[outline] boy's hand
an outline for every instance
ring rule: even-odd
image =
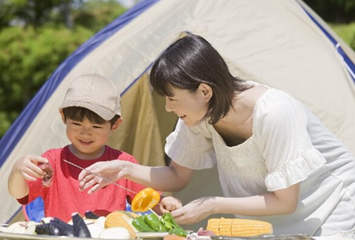
[[[169,212],[173,211],[182,207],[182,204],[180,200],[171,196],[163,197],[160,203],[160,210],[162,213]]]
[[[27,184],[25,180],[34,181],[38,178],[42,178],[45,176],[46,172],[42,170],[39,166],[43,164],[47,164],[48,160],[40,156],[32,155],[28,155],[16,161],[9,176],[8,181],[8,188],[10,195],[17,199],[22,198],[29,194],[29,190]]]
[[[32,155],[28,155],[16,161],[13,168],[14,171],[20,173],[24,178],[25,179],[30,181],[34,181],[38,178],[42,178],[45,176],[46,172],[41,169],[40,165],[48,163],[47,159],[40,156]]]

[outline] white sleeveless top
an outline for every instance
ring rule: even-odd
[[[267,217],[259,217],[237,216],[235,217],[258,219],[267,221],[273,224],[275,234],[308,234],[312,236],[327,235],[333,234],[354,237],[355,227],[355,163],[354,158],[347,148],[332,134],[323,125],[304,105],[288,94],[270,87],[258,100],[255,106],[253,114],[253,135],[240,145],[230,147],[226,145],[223,139],[207,120],[191,128],[187,127],[184,122],[179,120],[174,132],[168,136],[165,150],[168,156],[179,165],[196,170],[210,168],[217,165],[222,191],[225,197],[243,197],[263,194],[270,191],[286,188],[300,181],[300,199],[297,211],[292,214]]]

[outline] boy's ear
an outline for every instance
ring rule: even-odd
[[[59,109],[59,112],[61,116],[61,118],[64,124],[65,124],[65,117],[62,109]]]
[[[112,131],[116,130],[120,125],[121,124],[123,119],[121,118],[123,117],[119,117],[113,125],[112,124],[111,131]]]

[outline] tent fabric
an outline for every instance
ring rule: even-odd
[[[287,91],[306,104],[345,145],[354,153],[355,113],[355,90],[353,80],[342,57],[327,36],[319,26],[323,27],[341,46],[349,60],[355,60],[354,52],[336,36],[324,22],[302,2],[298,0],[218,0],[173,0],[163,1],[143,1],[139,7],[142,11],[131,10],[133,15],[124,16],[130,20],[123,23],[120,17],[82,46],[59,67],[1,141],[0,146],[5,152],[0,153],[0,200],[4,205],[0,212],[0,223],[9,221],[21,206],[7,193],[7,177],[14,161],[27,154],[40,154],[47,149],[69,144],[65,134],[65,127],[60,118],[58,110],[70,81],[77,76],[84,73],[98,73],[112,79],[122,93],[123,123],[110,140],[110,145],[133,154],[141,164],[157,166],[164,164],[165,157],[162,148],[165,142],[165,137],[173,130],[177,117],[164,111],[164,98],[158,96],[151,90],[148,82],[149,68],[162,52],[184,32],[191,32],[205,37],[224,57],[233,73],[246,79],[254,79],[261,83]],[[208,195],[222,195],[215,170],[196,172],[191,183],[185,190],[175,194],[185,203],[197,197]],[[198,225],[205,227],[205,221]],[[317,20],[318,26],[310,16]]]
[[[318,19],[317,20],[317,15],[308,7],[306,5],[302,5],[307,14],[314,22],[323,32],[331,42],[338,52],[343,59],[345,65],[348,71],[354,82],[355,82],[355,68],[354,59],[351,60],[350,57],[342,47],[344,44],[341,40],[337,40],[336,37],[331,34],[324,21],[318,17]]]

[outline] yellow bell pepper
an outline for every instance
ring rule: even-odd
[[[159,192],[158,192],[153,189],[148,187],[149,188],[146,188],[137,193],[132,202],[131,206],[131,210],[135,212],[145,212],[152,208],[157,204],[158,204],[160,200],[160,196]]]

